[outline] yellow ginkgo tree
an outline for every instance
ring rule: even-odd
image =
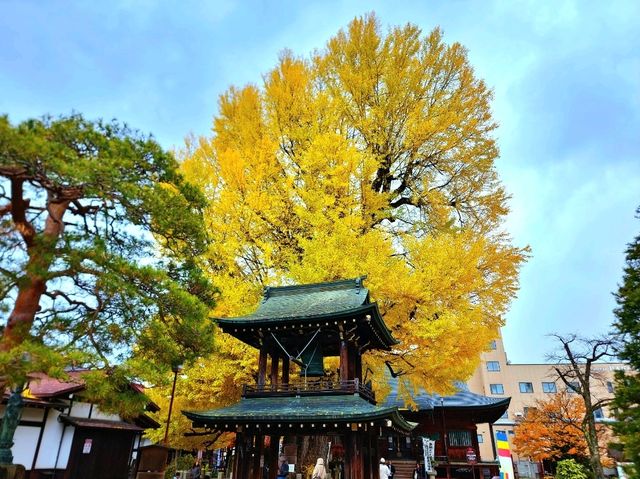
[[[210,204],[204,218],[212,242],[204,265],[221,294],[214,314],[222,318],[254,311],[265,285],[318,282],[367,275],[366,283],[400,346],[392,352],[365,358],[380,385],[389,370],[399,374],[404,393],[418,387],[447,392],[455,380],[465,379],[475,368],[480,353],[495,336],[518,285],[518,270],[528,254],[527,249],[513,246],[503,227],[507,196],[499,181],[494,162],[498,155],[490,106],[491,90],[475,75],[461,44],[444,44],[439,28],[426,35],[412,24],[384,31],[373,14],[355,19],[309,58],[300,58],[285,50],[275,68],[264,75],[262,84],[230,88],[220,98],[211,137],[189,138],[183,155],[182,172],[205,191]],[[224,376],[236,373],[222,364],[230,359],[257,355],[227,338],[219,343],[208,367]],[[203,396],[213,387],[203,383]]]

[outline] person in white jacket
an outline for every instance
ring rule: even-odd
[[[379,473],[379,479],[389,479],[390,474],[390,470],[388,466],[387,466],[385,462],[386,462],[384,458],[380,458]]]
[[[312,479],[326,479],[326,470],[324,465],[324,461],[322,458],[318,458],[316,464],[316,465],[312,473]]]

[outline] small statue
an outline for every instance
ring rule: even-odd
[[[14,434],[20,420],[23,408],[23,401],[21,393],[23,389],[20,385],[11,394],[7,404],[0,429],[0,464],[12,464],[13,460],[11,449],[14,443],[13,440]]]

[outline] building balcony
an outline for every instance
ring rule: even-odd
[[[336,381],[315,378],[280,384],[267,384],[263,385],[253,384],[247,384],[243,385],[243,390],[242,397],[247,398],[285,396],[305,396],[336,395],[357,394],[373,404],[375,404],[375,395],[370,386],[363,385],[359,379]]]

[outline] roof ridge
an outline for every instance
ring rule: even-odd
[[[269,286],[265,287],[263,295],[264,301],[270,297],[293,295],[303,293],[347,289],[360,289],[367,290],[363,286],[363,280],[367,278],[366,274],[355,278],[340,280],[314,283],[279,286]]]

